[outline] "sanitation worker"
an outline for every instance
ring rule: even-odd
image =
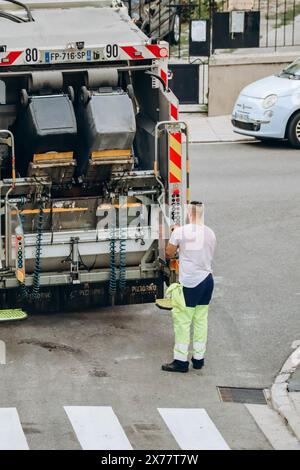
[[[212,272],[212,263],[216,242],[216,238],[214,232],[204,224],[204,207],[201,202],[193,201],[188,205],[187,214],[187,225],[175,227],[166,249],[166,257],[170,259],[175,257],[178,250],[179,258],[179,283],[171,284],[167,291],[167,295],[171,295],[172,301],[172,314],[175,337],[174,356],[173,362],[162,365],[162,370],[170,372],[188,372],[189,366],[188,356],[190,340],[191,327],[193,324],[193,348],[192,363],[194,369],[201,369],[204,365],[204,355],[206,350],[208,323],[208,311],[214,287],[214,282]]]

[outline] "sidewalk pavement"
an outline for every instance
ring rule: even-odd
[[[289,428],[299,441],[300,443],[300,348],[299,341],[297,341],[298,345],[283,366],[271,389],[271,400],[274,408],[284,420]]]
[[[240,135],[233,132],[231,121],[231,116],[229,115],[213,117],[209,117],[203,113],[180,113],[180,119],[187,123],[189,128],[189,139],[190,143],[202,143],[225,142],[240,142],[253,140],[252,137]]]

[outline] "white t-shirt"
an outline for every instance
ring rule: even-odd
[[[216,242],[216,238],[214,232],[208,227],[204,225],[191,224],[187,224],[177,228],[171,233],[170,243],[179,248],[179,282],[185,287],[191,288],[196,286],[204,280],[213,271],[211,266]]]

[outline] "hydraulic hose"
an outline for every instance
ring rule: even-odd
[[[114,224],[111,228],[110,233],[110,240],[109,244],[110,252],[110,274],[109,291],[111,296],[114,296],[116,292],[117,283],[116,278],[116,239],[115,241],[116,233],[115,227]]]
[[[17,0],[4,0],[7,1],[9,3],[19,6],[24,9],[25,9],[27,14],[28,20],[28,21],[33,22],[34,20],[34,19],[28,6],[25,4]],[[22,22],[22,19],[21,20]]]
[[[40,267],[41,261],[42,246],[43,226],[43,221],[44,217],[43,204],[41,204],[38,216],[37,225],[36,247],[35,266],[33,277],[33,281],[31,297],[34,300],[39,298],[40,292],[40,281],[41,265]]]
[[[122,228],[121,230],[120,228],[120,247],[119,254],[120,252],[119,261],[119,287],[121,291],[125,291],[124,290],[126,286],[126,229]]]
[[[40,284],[41,262],[42,244],[43,230],[44,208],[44,204],[45,203],[41,202],[38,215],[37,222],[36,248],[35,257],[35,265],[34,269],[33,278],[32,288],[27,287],[24,282],[19,283],[20,291],[23,298],[30,300],[35,300],[39,298],[40,292]],[[23,225],[24,220],[24,219],[21,213],[20,218],[22,225]]]

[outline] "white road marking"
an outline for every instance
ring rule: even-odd
[[[124,356],[116,357],[115,359],[117,362],[129,360],[135,360],[144,359],[145,356],[143,355],[126,355]]]
[[[186,450],[230,450],[228,445],[204,409],[158,408],[159,412],[181,449]]]
[[[28,444],[21,425],[18,413],[16,408],[0,408],[0,450],[29,450]]]
[[[291,348],[294,349],[298,348],[300,345],[300,340],[295,340],[294,342],[293,340],[293,344],[292,342]]]
[[[99,406],[66,406],[64,407],[83,450],[132,450],[132,447],[116,415],[111,407]]]
[[[246,406],[248,410],[272,446],[276,450],[300,450],[300,444],[296,438],[296,437],[291,434],[286,426],[276,411],[272,410],[268,405],[247,404]]]
[[[4,341],[2,340],[0,340],[0,364],[5,365],[6,363],[6,345]]]

